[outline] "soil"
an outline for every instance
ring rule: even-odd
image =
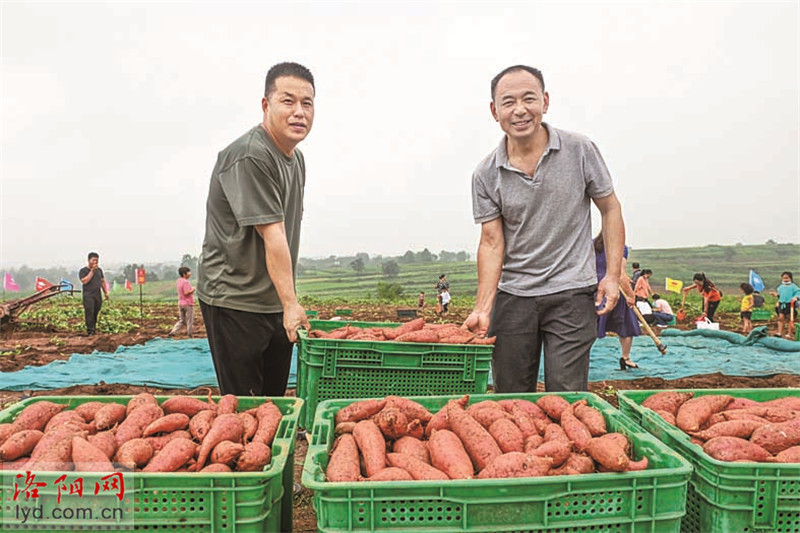
[[[0,372],[14,372],[28,366],[41,366],[56,360],[66,360],[74,353],[113,352],[119,347],[141,344],[156,337],[165,337],[176,320],[176,306],[149,304],[147,315],[151,317],[138,322],[139,327],[134,333],[86,335],[54,330],[46,324],[26,324],[24,329],[19,324],[8,326],[0,333]],[[783,374],[761,377],[738,377],[716,373],[669,380],[648,377],[632,380],[610,380],[590,383],[590,390],[617,406],[616,394],[617,390],[736,388],[800,388],[800,375]],[[4,408],[18,400],[33,396],[58,395],[132,395],[146,390],[154,394],[169,395],[184,394],[205,396],[210,388],[190,389],[161,389],[123,384],[109,384],[102,382],[92,385],[80,385],[48,391],[5,391],[0,381],[0,408]],[[294,532],[316,531],[316,518],[313,508],[313,493],[299,485],[307,447],[305,435],[298,435],[295,457]],[[343,318],[362,321],[398,321],[398,308],[394,306],[361,305],[351,307],[352,315]],[[432,309],[426,309],[423,313],[427,321],[462,323],[466,318],[470,309],[453,307],[445,317],[438,317]],[[732,314],[718,317],[722,329],[737,331],[739,318]],[[318,319],[329,319],[335,316],[336,306],[322,305],[313,307],[318,313]],[[200,313],[195,313],[195,336],[206,337]],[[180,332],[175,338],[186,338],[185,332]],[[294,396],[295,390],[288,390],[286,396]],[[687,325],[678,324],[679,328],[688,329]],[[213,394],[218,394],[217,388],[211,388]]]

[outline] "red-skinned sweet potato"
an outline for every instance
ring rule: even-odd
[[[747,440],[736,437],[728,437],[724,436],[712,438],[703,445],[703,450],[710,456],[715,459],[722,461],[737,461],[760,462],[772,461],[774,459],[770,453],[762,447]]]
[[[395,338],[393,342],[407,342],[430,343],[439,343],[439,336],[433,331],[423,329],[402,334]]]
[[[425,463],[430,464],[430,456],[426,444],[420,439],[409,436],[404,436],[395,441],[392,447],[392,451],[395,453],[406,454],[414,457]],[[399,465],[391,465],[395,467]]]
[[[447,408],[445,407],[434,414],[430,421],[428,423],[425,429],[425,434],[429,439],[434,430],[448,429],[447,414]],[[469,396],[465,395],[455,401],[465,409],[469,400]]]
[[[434,416],[429,410],[419,403],[409,399],[397,396],[386,396],[387,405],[392,405],[400,409],[406,416],[409,421],[416,419],[420,420],[423,424],[428,422]]]
[[[92,401],[81,404],[75,407],[74,411],[82,417],[87,424],[93,421],[96,414],[99,409],[106,405],[105,403],[97,401]]]
[[[271,446],[276,435],[283,417],[282,413],[278,407],[272,402],[268,400],[258,406],[255,416],[258,423],[258,428],[253,438],[253,442],[261,442],[267,446]]]
[[[89,432],[93,431],[95,427],[94,425],[86,423],[84,419],[77,413],[74,411],[63,411],[53,416],[45,427],[44,432],[51,432],[57,428],[63,426],[71,426],[78,429]]]
[[[80,437],[75,436],[72,441],[72,460],[75,464],[75,471],[88,472],[111,472],[115,470],[114,466],[102,450]]]
[[[409,422],[405,414],[397,407],[387,404],[387,406],[371,418],[373,420],[387,439],[392,440],[398,439],[406,434],[407,429]]]
[[[586,447],[586,451],[592,459],[605,469],[616,472],[623,472],[629,470],[630,460],[623,448],[612,441],[607,439],[594,438]]]
[[[226,414],[231,414],[236,412],[238,407],[238,399],[235,395],[231,394],[226,394],[218,401],[217,408],[217,415]]]
[[[360,477],[359,453],[357,445],[353,435],[348,433],[341,435],[335,442],[328,463],[326,471],[326,480],[330,482],[351,482],[358,481]]]
[[[683,403],[678,410],[676,417],[677,427],[686,432],[694,432],[699,430],[701,425],[712,415],[725,409],[728,404],[733,400],[733,397],[728,395],[707,395],[692,398]]]
[[[531,455],[527,455],[521,452],[511,452],[503,454],[492,459],[478,475],[477,479],[506,478],[533,477],[546,476],[552,465],[552,459],[548,457],[540,457]]]
[[[172,472],[184,466],[195,454],[196,448],[196,444],[191,441],[186,439],[178,438],[167,443],[163,449],[150,460],[143,470],[145,472]],[[194,471],[198,470],[194,464]],[[221,415],[224,416],[236,416],[234,415]]]
[[[583,451],[593,438],[587,427],[574,415],[572,406],[561,411],[561,424],[562,428],[569,439],[573,443],[574,447],[578,452]]]
[[[165,414],[181,413],[190,417],[190,418],[205,410],[210,410],[217,411],[217,406],[213,405],[208,402],[190,396],[178,395],[170,398],[163,402],[161,406]]]
[[[24,408],[13,422],[14,432],[29,429],[43,431],[51,418],[66,408],[66,404],[59,404],[52,402],[43,400],[30,404]]]
[[[800,445],[800,418],[778,423],[771,423],[759,426],[758,428],[754,429],[749,441],[760,446],[772,454],[776,454],[790,447]],[[746,421],[738,421],[738,423],[744,424]]]
[[[216,416],[213,422],[211,428],[201,444],[196,461],[195,470],[199,470],[203,468],[212,450],[222,441],[241,442],[242,435],[244,430],[241,420],[236,414],[225,414]],[[167,444],[162,452],[166,451],[174,442],[186,439],[176,439]],[[260,442],[268,444],[260,440],[254,438],[254,442]]]
[[[595,469],[594,461],[589,457],[585,455],[576,453],[572,453],[568,459],[558,468],[553,468],[547,474],[551,476],[560,475],[576,475],[593,473]]]
[[[487,429],[505,455],[510,452],[523,452],[525,439],[521,431],[515,423],[505,418],[499,418]]]
[[[580,400],[573,405],[573,413],[578,420],[580,420],[589,431],[592,437],[598,437],[608,432],[603,414],[597,409],[588,405],[587,400]]]
[[[192,440],[192,435],[187,430],[179,430],[159,436],[153,436],[143,438],[150,444],[155,454],[162,450],[167,443],[177,438],[182,438]]]
[[[160,407],[151,403],[143,403],[142,405],[132,410],[126,417],[117,427],[115,431],[115,436],[118,447],[127,441],[136,438],[141,438],[144,430],[149,424],[163,416],[163,412]]]
[[[383,434],[376,424],[371,420],[362,420],[357,423],[353,431],[353,436],[364,460],[365,477],[371,477],[386,467],[386,443]]]
[[[237,461],[236,470],[243,472],[259,471],[263,470],[265,466],[269,464],[272,456],[270,448],[261,442],[250,442],[245,445],[243,451],[239,456]]]
[[[390,466],[401,468],[409,473],[414,480],[449,480],[448,476],[443,472],[413,455],[405,453],[387,453],[387,462]]]
[[[560,421],[562,411],[571,405],[562,397],[554,395],[546,395],[537,399],[536,403],[547,415],[551,420]]]
[[[105,430],[111,428],[120,423],[125,419],[127,412],[127,406],[113,402],[103,405],[95,414],[94,420],[96,429],[99,431]]]
[[[222,441],[216,446],[215,446],[210,455],[210,463],[222,463],[232,467],[244,450],[244,445],[240,443],[236,443],[229,441]]]
[[[435,430],[430,437],[428,444],[428,449],[431,459],[431,465],[443,472],[451,479],[472,479],[474,476],[474,468],[472,462],[461,441],[456,434],[449,430]]]
[[[785,463],[800,463],[800,446],[793,446],[778,453],[775,458],[776,462]]]
[[[456,434],[463,444],[477,471],[483,470],[488,463],[497,456],[502,455],[502,451],[490,433],[474,419],[468,415],[461,405],[451,400],[447,406],[447,419],[450,429]]]
[[[367,419],[371,417],[380,411],[386,406],[387,399],[381,400],[362,400],[351,404],[338,411],[335,415],[335,424],[346,422],[356,422]]]
[[[108,430],[104,431],[101,431],[93,435],[89,435],[87,438],[88,442],[89,442],[101,450],[109,458],[113,458],[116,452],[117,448],[115,437],[113,430]]]
[[[196,441],[202,442],[210,429],[213,422],[217,415],[215,410],[202,410],[191,418],[189,424],[189,431]]]
[[[705,441],[715,437],[724,436],[730,436],[748,439],[756,429],[764,425],[764,422],[749,420],[734,420],[730,421],[725,421],[717,423],[705,430],[697,432],[689,432],[690,435]]]
[[[694,392],[661,391],[650,396],[642,402],[642,406],[657,411],[659,410],[668,412],[676,417],[679,407],[694,396]]]
[[[413,479],[410,473],[403,469],[398,467],[386,467],[364,481],[411,481]]]
[[[44,435],[43,431],[35,430],[22,430],[10,436],[0,447],[0,461],[7,462],[12,461],[30,454]]]
[[[142,436],[147,437],[161,433],[169,433],[180,430],[184,430],[188,427],[190,419],[188,415],[181,413],[173,413],[164,416],[150,423],[144,430]]]
[[[134,410],[144,405],[153,405],[158,406],[158,402],[152,394],[147,392],[143,392],[136,395],[130,399],[126,407],[126,416],[130,414]]]
[[[120,446],[114,457],[115,462],[124,464],[129,468],[133,467],[137,468],[141,468],[147,464],[154,455],[154,451],[149,442],[141,438],[128,440]]]

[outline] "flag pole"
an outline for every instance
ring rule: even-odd
[[[142,294],[142,284],[139,284],[140,300],[140,318],[143,318],[143,313]]]

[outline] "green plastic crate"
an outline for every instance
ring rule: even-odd
[[[771,319],[773,312],[769,309],[758,308],[753,310],[751,313],[751,320],[758,321],[767,321]]]
[[[726,533],[734,531],[784,533],[800,531],[800,464],[753,463],[727,462],[715,460],[703,452],[701,446],[690,443],[690,437],[677,428],[668,424],[656,413],[640,405],[645,399],[659,391],[619,391],[619,408],[659,439],[685,457],[694,466],[687,497],[687,511],[681,530],[688,533]],[[800,396],[799,389],[721,389],[687,390],[683,389],[678,392],[694,392],[696,396],[712,394],[724,394],[761,401],[765,401],[787,396]]]
[[[284,416],[274,440],[271,463],[261,472],[234,473],[148,473],[136,472],[132,475],[133,487],[126,486],[123,500],[119,503],[116,496],[101,502],[103,506],[113,506],[115,502],[124,509],[126,517],[132,510],[135,530],[204,532],[215,531],[245,532],[292,531],[294,459],[294,450],[298,421],[302,408],[302,398],[270,398],[280,409]],[[37,531],[50,531],[61,529],[60,524],[51,520],[44,520],[35,526],[29,521],[24,527],[13,515],[13,476],[6,476],[0,489],[0,527]],[[40,490],[39,504],[48,511],[56,507],[63,509],[99,505],[92,491],[85,489],[83,498],[56,503],[57,490],[53,483],[62,474],[57,472],[44,472],[36,474],[36,480],[47,483],[46,487]],[[0,413],[0,423],[12,421],[23,408],[32,403],[43,400],[67,404],[69,409],[90,401],[127,403],[133,396],[37,396],[15,404]],[[239,410],[245,410],[256,406],[268,398],[261,397],[239,397]],[[86,487],[94,487],[94,481],[107,474],[80,473]],[[160,404],[171,396],[155,396]],[[83,520],[87,530],[93,525],[91,520]],[[95,525],[108,525],[108,521],[95,521]]]
[[[352,399],[391,395],[411,396],[418,395],[469,394],[484,394],[487,390],[493,345],[462,345],[380,341],[343,340],[311,338],[302,329],[299,334],[297,396],[305,399],[305,410],[302,423],[306,429],[311,428],[318,403],[330,399]],[[312,329],[316,322],[325,322],[324,327],[334,329],[348,323],[362,327],[382,326],[393,327],[398,324],[336,321],[335,328],[326,321],[312,321]]]
[[[590,393],[557,393],[571,402],[583,399],[603,412],[610,431],[620,431],[632,439],[635,458],[648,457],[650,467],[646,471],[513,479],[336,483],[326,482],[324,474],[334,439],[334,415],[340,409],[350,404],[353,400],[332,400],[321,403],[318,407],[302,477],[302,484],[313,491],[318,530],[326,532],[360,531],[463,532],[492,531],[603,532],[654,533],[678,531],[685,511],[686,490],[691,468],[684,459],[637,426],[602,399]],[[470,403],[491,399],[521,398],[534,400],[544,394],[495,394],[470,396]],[[443,407],[448,400],[459,396],[411,398],[434,412]]]

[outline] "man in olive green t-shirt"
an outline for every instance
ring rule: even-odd
[[[313,123],[315,90],[312,72],[298,63],[280,63],[270,69],[266,78],[262,122],[221,151],[212,174],[207,203],[206,231],[198,271],[197,291],[221,394],[268,396],[282,396],[285,392],[290,369],[293,343],[301,326],[309,327],[305,311],[297,300],[294,275],[297,265],[305,179],[304,155],[295,147],[308,135]]]

